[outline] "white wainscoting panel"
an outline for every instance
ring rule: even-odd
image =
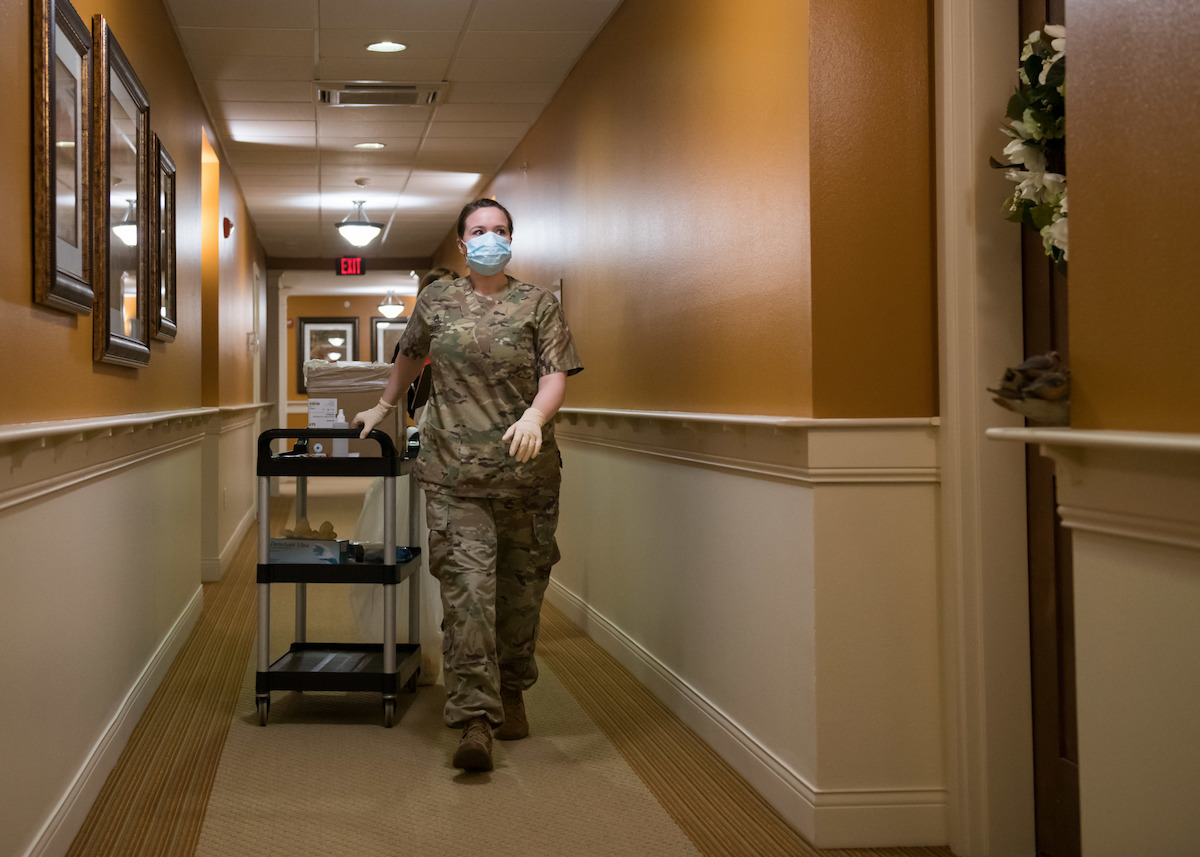
[[[1060,514],[1072,533],[1082,852],[1090,857],[1125,857],[1136,853],[1169,857],[1200,854],[1200,700],[1200,488],[1200,435],[1056,429],[989,430],[990,437],[1038,444],[1055,463]]]
[[[0,590],[0,682],[9,692],[0,710],[0,854],[63,855],[138,719],[200,613],[200,441],[205,411],[140,421],[12,427],[0,431],[0,458],[13,483],[0,496],[0,544],[5,545]]]
[[[564,560],[556,567],[548,597],[618,659],[755,786],[799,831],[821,848],[945,843],[947,837],[939,656],[936,500],[936,430],[931,420],[853,421],[729,419],[680,415],[568,411],[557,423],[565,470],[559,538]]]

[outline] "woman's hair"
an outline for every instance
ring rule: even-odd
[[[434,282],[445,278],[458,279],[458,274],[451,269],[444,267],[438,267],[432,269],[419,279],[418,294],[430,284]]]
[[[505,216],[507,220],[510,236],[513,231],[513,223],[511,215],[505,207],[494,200],[489,198],[482,198],[468,204],[462,209],[457,224],[457,233],[459,238],[462,239],[465,232],[465,223],[468,217],[477,210],[486,207],[493,207],[499,209]]]

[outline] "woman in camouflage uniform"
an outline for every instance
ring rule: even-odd
[[[470,275],[451,281],[437,281],[420,293],[400,344],[387,387],[378,405],[354,417],[366,433],[388,413],[430,356],[433,378],[432,391],[421,425],[421,447],[414,474],[426,494],[431,573],[440,581],[443,610],[443,665],[446,688],[445,723],[464,730],[452,763],[463,770],[491,770],[492,735],[507,741],[529,735],[521,693],[537,680],[535,649],[541,604],[552,566],[560,558],[554,536],[557,520],[561,462],[551,421],[563,402],[566,377],[583,369],[559,303],[548,291],[505,275],[513,224],[507,209],[488,198],[466,205],[458,221],[459,250],[466,255]]]

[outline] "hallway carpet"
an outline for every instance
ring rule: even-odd
[[[527,740],[494,743],[494,771],[467,775],[449,764],[459,734],[442,723],[443,686],[437,685],[400,695],[395,727],[383,728],[380,695],[361,693],[275,693],[267,728],[260,727],[254,705],[254,670],[247,669],[196,851],[197,857],[251,854],[261,857],[389,857],[449,852],[507,857],[560,857],[566,855],[697,857],[700,853],[549,670],[527,696],[535,735]]]
[[[375,853],[345,846],[360,835],[364,818],[400,817],[420,837],[444,843],[452,815],[432,816],[426,807],[376,801],[365,814],[361,796],[347,803],[347,789],[360,786],[358,775],[372,756],[397,790],[405,786],[397,769],[399,731],[409,727],[426,735],[425,747],[407,746],[429,783],[440,777],[450,796],[471,810],[496,798],[501,789],[476,797],[489,780],[515,794],[506,812],[534,815],[539,839],[525,841],[522,854],[622,854],[630,836],[651,835],[664,843],[647,853],[698,853],[711,857],[951,857],[945,848],[813,849],[731,769],[599,647],[549,605],[544,608],[539,658],[547,669],[529,698],[533,736],[525,741],[497,744],[497,770],[490,775],[463,776],[446,765],[456,734],[439,724],[440,686],[430,686],[401,697],[394,729],[383,729],[378,695],[274,694],[269,727],[258,727],[252,700],[253,666],[248,664],[255,627],[256,530],[247,535],[222,581],[205,585],[205,605],[200,620],[141,719],[71,847],[69,857],[216,857],[236,853],[271,853],[269,843],[279,841],[279,818],[269,806],[321,832],[303,840],[323,843],[322,855]],[[244,745],[258,751],[276,742],[302,745],[320,729],[336,734],[317,760],[337,773],[318,779],[305,763],[274,760],[276,769],[250,783],[235,778],[225,785],[222,755],[228,741],[231,752]],[[521,799],[535,796],[538,776],[553,774],[556,765],[578,777],[596,776],[607,786],[612,805],[581,804],[568,793],[558,797],[571,811],[550,811]],[[639,832],[620,810],[625,800],[649,792],[666,811]],[[561,843],[559,824],[586,825],[571,834],[592,847],[540,851],[538,843]],[[239,829],[257,831],[260,841],[240,842],[232,827],[221,833],[217,825],[231,811],[246,813]],[[286,527],[287,502],[275,502],[272,509],[272,533]],[[395,841],[392,854],[418,853]],[[628,777],[617,752],[642,782]]]

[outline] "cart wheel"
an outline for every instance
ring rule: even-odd
[[[269,696],[261,696],[256,698],[256,705],[259,717],[260,726],[266,726],[267,722],[270,705],[270,700]]]
[[[420,668],[417,668],[403,686],[403,691],[407,693],[415,693],[417,689],[418,683],[421,673]]]
[[[390,699],[386,698],[383,700],[384,708],[384,725],[387,729],[392,727],[395,719],[396,701],[393,697]]]

